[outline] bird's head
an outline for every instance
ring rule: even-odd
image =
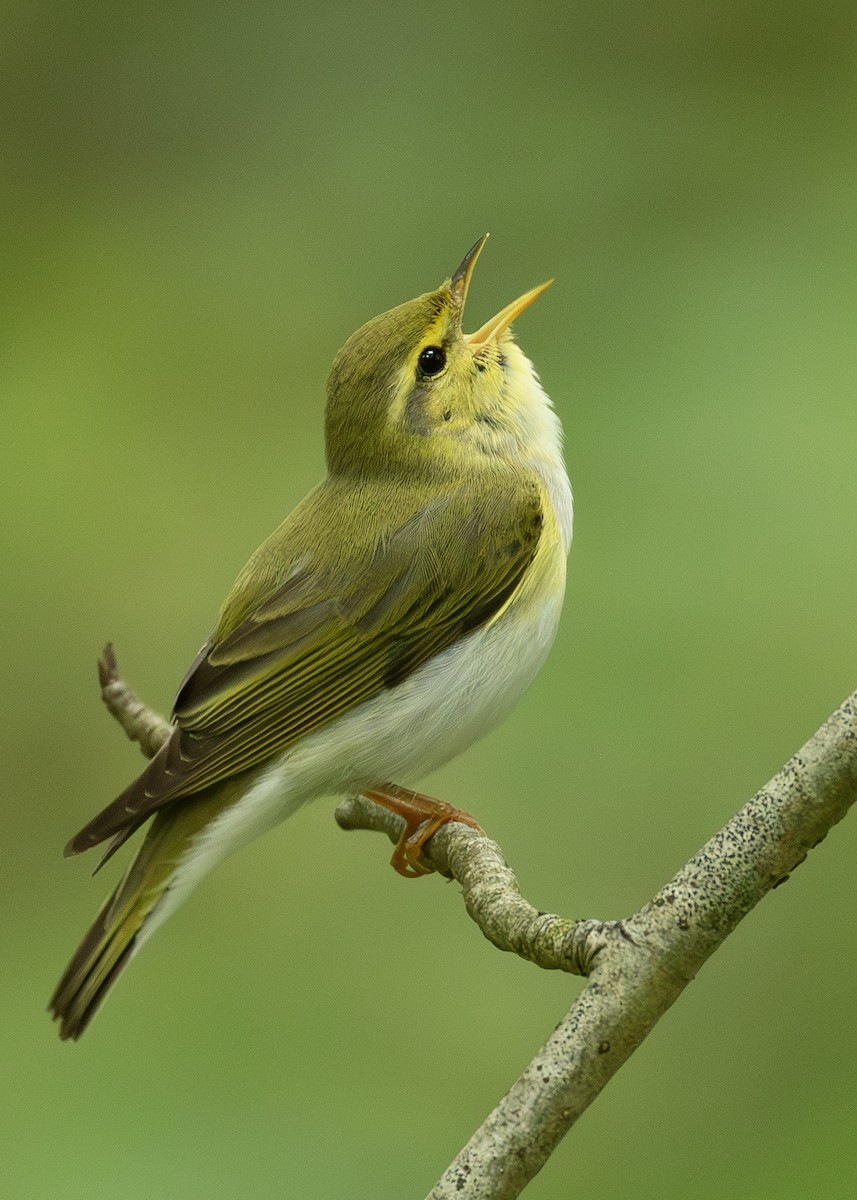
[[[510,330],[511,322],[549,286],[549,282],[532,289],[502,309],[473,334],[462,332],[464,307],[474,266],[488,235],[484,236],[473,246],[455,272],[439,288],[373,318],[353,334],[336,357],[328,383],[326,426],[328,464],[332,474],[388,476],[459,475],[476,470],[493,456],[512,456],[539,447],[528,443],[556,435],[556,422],[530,362],[516,345]]]

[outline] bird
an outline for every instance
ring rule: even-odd
[[[406,818],[392,864],[405,876],[424,873],[420,847],[444,821],[474,818],[392,781],[424,776],[453,758],[505,718],[547,658],[562,607],[572,529],[572,496],[563,457],[561,423],[531,363],[512,336],[511,324],[553,281],[530,289],[469,335],[462,331],[467,293],[486,233],[439,287],[371,319],[350,337],[335,358],[327,384],[325,435],[327,474],[255,552],[236,578],[213,629],[179,685],[169,737],[140,775],[67,843],[66,856],[108,842],[104,862],[140,828],[149,825],[137,853],[70,961],[48,1005],[63,1040],[79,1038],[129,960],[219,862],[317,797],[360,793]]]

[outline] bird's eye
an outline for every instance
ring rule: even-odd
[[[420,352],[418,359],[418,367],[421,374],[425,376],[432,376],[437,374],[443,369],[446,364],[446,355],[442,348],[435,346],[428,346]]]

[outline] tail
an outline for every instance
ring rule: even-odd
[[[78,1039],[103,1001],[109,989],[134,952],[138,933],[150,910],[134,905],[129,913],[123,913],[121,904],[124,888],[122,883],[108,899],[71,960],[50,1001],[48,1010],[60,1024],[59,1034],[62,1040]],[[151,907],[158,903],[155,897]]]
[[[157,815],[125,878],[108,898],[71,960],[48,1005],[48,1010],[59,1023],[61,1040],[78,1039],[96,1013],[119,974],[151,931],[154,916],[170,890],[180,879],[183,869],[193,857],[193,848],[199,834],[233,800],[233,789],[228,787],[191,799],[174,802]]]

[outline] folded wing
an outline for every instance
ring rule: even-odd
[[[335,565],[311,547],[312,512],[299,509],[275,536],[281,579],[272,588],[269,575],[258,599],[242,594],[241,619],[224,621],[200,653],[182,685],[174,709],[175,732],[135,782],[71,840],[66,853],[79,853],[113,836],[115,848],[158,809],[253,768],[384,689],[394,688],[432,657],[474,629],[492,620],[515,592],[535,554],[542,526],[541,490],[534,481],[513,480],[506,494],[475,502],[472,491],[452,491],[422,504],[367,545],[357,529],[343,539],[344,553]],[[322,492],[316,504],[328,503]]]

